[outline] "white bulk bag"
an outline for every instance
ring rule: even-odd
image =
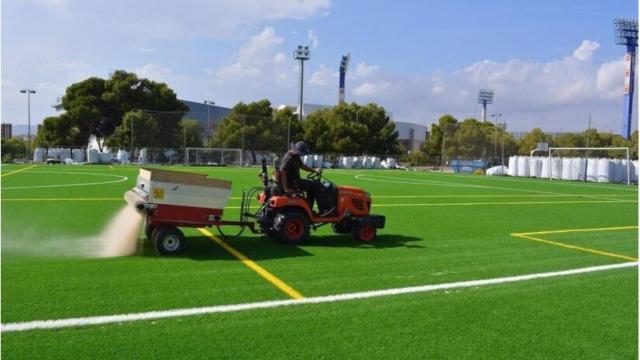
[[[486,175],[489,176],[500,176],[505,175],[509,172],[508,171],[507,167],[503,166],[494,166],[496,167],[492,167],[486,170]]]
[[[583,158],[574,157],[576,158],[571,158],[571,176],[572,180],[577,181],[583,181],[585,178],[585,172],[586,168],[585,161]]]
[[[529,175],[529,157],[523,156],[519,157],[518,156],[517,169],[517,175],[515,176],[524,177],[528,177]]]
[[[312,167],[318,168],[322,168],[323,166],[323,156],[321,155],[314,155],[313,158],[313,163]]]
[[[362,159],[358,157],[353,157],[353,168],[362,168]]]
[[[511,156],[510,158],[509,156],[508,167],[508,175],[511,176],[517,176],[517,161],[518,157],[516,156]]]
[[[595,182],[597,181],[598,173],[598,167],[599,159],[595,158],[589,158],[587,162],[586,176],[586,180],[589,182]]]
[[[562,175],[562,167],[563,163],[561,158],[554,157],[551,161],[551,175],[552,179],[561,179]]]
[[[562,161],[562,168],[561,179],[564,180],[572,180],[572,162],[571,158],[563,158]]]
[[[389,156],[386,160],[387,163],[390,168],[395,168],[396,164],[396,162],[394,158],[390,157]]]
[[[598,162],[597,168],[598,174],[597,178],[597,182],[609,182],[610,180],[610,160],[605,158],[601,158]]]
[[[80,163],[84,162],[84,152],[80,149],[73,149],[72,152],[72,157],[75,163]]]
[[[95,164],[99,162],[99,153],[97,149],[87,149],[87,162],[90,163]]]
[[[380,164],[381,162],[379,157],[372,157],[372,168],[377,169],[381,167]]]
[[[623,165],[621,160],[617,159],[613,159],[610,164],[610,166],[614,167],[610,170],[610,174],[612,173],[613,174],[613,178],[612,180],[610,176],[610,181],[618,183],[621,183],[626,182],[626,169],[625,165]]]
[[[541,177],[541,169],[542,163],[539,157],[533,157],[529,159],[529,175],[530,177],[539,178]]]
[[[638,183],[638,161],[636,160],[634,161],[632,161],[630,165],[631,165],[630,174],[631,172],[631,181],[635,183]]]
[[[44,160],[44,154],[45,152],[43,148],[37,148],[34,150],[33,161],[36,162],[43,162]]]
[[[550,164],[549,157],[544,157],[540,159],[541,165],[541,167],[540,178],[547,179],[549,178],[550,172]]]

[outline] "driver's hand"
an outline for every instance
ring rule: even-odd
[[[314,172],[317,174],[321,174],[322,172],[322,168],[317,168],[313,170],[315,171]]]
[[[294,190],[289,188],[290,189],[285,189],[285,193],[290,196],[295,194],[295,191]]]

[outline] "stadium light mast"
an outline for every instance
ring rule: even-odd
[[[625,138],[629,139],[631,135],[635,76],[635,60],[636,49],[638,45],[638,23],[636,19],[616,18],[614,22],[615,40],[617,45],[625,45],[627,49],[625,56],[624,104],[622,134]]]
[[[28,109],[28,126],[27,143],[26,156],[25,154],[26,160],[30,158],[31,141],[30,116],[30,95],[36,93],[36,91],[31,89],[23,89],[19,91],[21,92],[19,93],[26,93],[27,95]]]
[[[483,123],[486,122],[487,114],[487,105],[493,103],[494,94],[493,90],[480,89],[478,93],[478,103],[482,105],[483,107],[481,120]]]
[[[339,104],[343,104],[345,101],[345,83],[346,73],[350,60],[350,53],[347,54],[342,56],[339,69],[340,73],[339,80]]]
[[[299,104],[298,115],[299,121],[302,121],[303,113],[303,90],[304,68],[304,61],[310,60],[310,51],[308,46],[303,46],[299,45],[295,51],[294,49],[293,55],[294,59],[300,61],[300,83]],[[290,137],[290,122],[289,120],[288,130],[287,143],[287,147],[290,147],[291,142]]]

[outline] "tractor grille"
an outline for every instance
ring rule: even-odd
[[[352,202],[355,208],[361,211],[365,211],[366,210],[364,201],[361,199],[352,199]]]

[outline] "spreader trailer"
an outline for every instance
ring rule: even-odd
[[[370,194],[358,188],[346,186],[336,186],[318,174],[313,174],[309,178],[323,183],[323,202],[330,208],[321,216],[315,213],[304,194],[286,195],[279,185],[277,169],[271,180],[267,174],[266,165],[263,161],[262,170],[259,176],[264,186],[250,188],[242,193],[239,219],[232,221],[223,219],[224,210],[231,193],[231,181],[210,178],[205,174],[192,173],[146,168],[141,168],[134,188],[126,192],[124,196],[125,200],[145,216],[145,234],[160,254],[173,255],[183,251],[187,240],[179,227],[215,227],[222,236],[226,237],[221,228],[223,226],[238,226],[237,237],[246,229],[280,239],[285,244],[300,244],[308,238],[310,229],[316,229],[324,225],[331,224],[335,233],[351,233],[355,240],[367,242],[375,240],[377,229],[385,227],[385,216],[370,214],[371,200]],[[258,201],[257,210],[252,211],[252,198]]]

